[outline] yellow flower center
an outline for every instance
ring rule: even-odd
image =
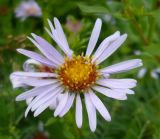
[[[93,63],[91,63],[91,58],[86,57],[82,56],[76,56],[71,59],[66,59],[63,65],[60,67],[59,72],[59,76],[62,83],[66,88],[72,91],[76,91],[80,92],[85,90],[90,87],[90,86],[94,84],[98,77],[98,73],[96,65]]]

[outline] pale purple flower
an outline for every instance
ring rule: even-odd
[[[35,17],[39,17],[42,16],[42,12],[40,7],[34,0],[31,0],[27,1],[22,1],[18,7],[17,7],[15,11],[15,15],[16,17],[21,19],[22,21],[31,16]]]
[[[108,14],[104,15],[102,17],[104,21],[109,22],[112,20],[112,15]]]
[[[141,55],[141,51],[139,50],[135,50],[132,52],[136,55]]]
[[[160,78],[160,68],[156,67],[158,68],[154,68],[150,69],[146,67],[141,68],[138,72],[137,77],[138,78],[140,78],[141,79],[145,77],[147,73],[150,73],[150,77],[157,80],[158,79]],[[140,55],[143,53],[139,50],[135,50],[133,53],[136,55]]]
[[[83,26],[81,21],[73,19],[67,19],[67,21],[66,25],[67,29],[71,32],[76,33],[80,32]]]
[[[142,78],[146,75],[147,69],[148,68],[141,68],[138,73],[137,76],[138,78]]]
[[[151,78],[156,79],[156,80],[160,79],[160,68],[155,68],[151,70],[150,69],[150,74]],[[144,67],[145,68],[141,68],[138,73],[137,77],[140,78],[144,78],[148,71],[148,69]]]
[[[141,59],[134,59],[125,61],[103,68],[99,68],[98,64],[99,65],[103,62],[116,51],[127,38],[127,34],[121,35],[119,31],[104,39],[97,49],[95,49],[100,32],[102,23],[101,19],[97,19],[92,32],[87,48],[85,55],[75,56],[73,52],[70,48],[60,23],[57,18],[54,18],[54,27],[49,19],[48,21],[51,31],[46,28],[46,30],[53,39],[61,49],[63,51],[63,55],[50,44],[45,40],[39,36],[32,33],[32,38],[28,37],[33,43],[41,52],[43,54],[39,54],[35,52],[23,49],[18,49],[17,51],[22,54],[41,63],[44,66],[50,68],[45,71],[41,72],[30,71],[28,72],[18,71],[11,74],[13,86],[16,84],[16,79],[18,79],[18,83],[25,84],[34,88],[21,94],[15,99],[18,101],[26,100],[31,98],[25,114],[26,117],[30,110],[34,112],[35,117],[42,113],[46,109],[49,107],[53,109],[55,118],[57,116],[62,117],[68,112],[73,105],[75,100],[75,116],[77,127],[81,129],[83,119],[82,112],[84,109],[82,107],[83,100],[80,95],[84,95],[84,102],[86,106],[89,122],[90,129],[94,132],[96,130],[97,120],[96,115],[96,110],[100,113],[105,120],[111,121],[111,117],[108,111],[102,102],[96,94],[99,93],[111,98],[119,100],[127,100],[127,94],[135,94],[131,89],[135,87],[137,82],[136,80],[128,78],[124,79],[114,79],[109,75],[125,72],[143,65]]]
[[[151,73],[151,77],[158,80],[159,78],[160,80],[160,68],[156,68],[152,70]]]

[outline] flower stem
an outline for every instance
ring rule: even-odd
[[[148,39],[145,37],[141,27],[137,21],[135,17],[133,17],[131,21],[132,21],[134,27],[138,33],[143,42],[143,44],[147,46],[149,43]]]

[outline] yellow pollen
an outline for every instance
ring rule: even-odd
[[[94,84],[97,79],[99,75],[98,76],[97,66],[93,63],[91,63],[92,58],[82,56],[78,55],[80,56],[74,56],[70,59],[66,58],[65,61],[66,62],[62,65],[58,71],[59,75],[59,78],[64,86],[70,90],[72,91],[76,91],[78,92],[83,91],[90,87],[90,86]]]

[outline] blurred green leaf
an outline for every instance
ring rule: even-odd
[[[78,6],[83,12],[88,13],[97,13],[95,14],[102,13],[109,13],[109,9],[108,11],[107,7],[99,5],[88,5],[84,3],[78,3]]]

